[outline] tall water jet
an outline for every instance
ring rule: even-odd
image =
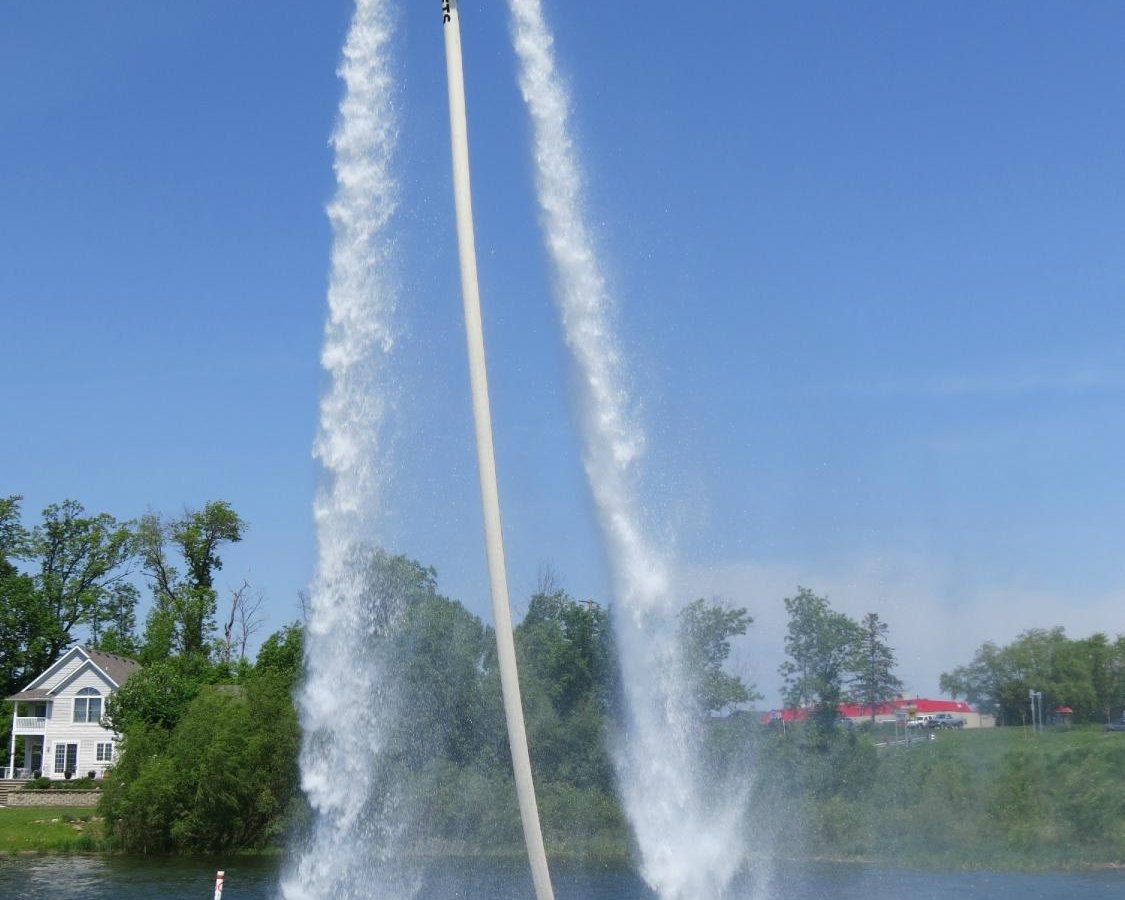
[[[722,895],[746,860],[745,795],[741,790],[717,790],[699,773],[702,725],[687,695],[676,628],[678,605],[672,595],[667,555],[656,548],[644,525],[636,468],[644,446],[644,433],[636,420],[627,380],[625,362],[614,332],[614,309],[584,212],[582,175],[569,125],[569,99],[557,73],[552,40],[539,0],[509,0],[513,40],[519,61],[519,84],[532,120],[537,189],[545,239],[555,270],[555,296],[580,388],[585,468],[610,556],[616,601],[615,617],[628,713],[615,754],[620,790],[640,849],[642,875],[664,900],[711,900]]]
[[[308,844],[283,877],[280,895],[288,900],[344,900],[378,894],[401,897],[414,894],[408,875],[397,864],[393,837],[400,826],[380,777],[380,754],[395,701],[380,647],[402,596],[396,585],[373,581],[363,561],[370,558],[388,452],[381,434],[391,400],[388,365],[394,342],[395,293],[389,225],[396,208],[396,184],[390,168],[397,137],[393,82],[389,65],[389,45],[393,30],[388,0],[358,0],[338,73],[346,86],[333,139],[337,191],[327,211],[333,228],[327,322],[322,357],[331,385],[322,400],[314,452],[324,468],[324,482],[314,502],[318,555],[306,626],[306,678],[298,697],[302,724],[301,783],[315,816]]]

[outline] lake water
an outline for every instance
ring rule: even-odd
[[[215,873],[220,866],[227,872],[224,900],[273,900],[280,866],[277,860],[237,860],[224,863],[195,859],[137,859],[45,856],[0,858],[0,898],[7,900],[49,898],[53,900],[212,900]],[[785,900],[870,900],[875,897],[909,897],[913,900],[1057,900],[1108,900],[1125,896],[1125,872],[1018,874],[982,872],[932,873],[857,865],[781,863],[777,867],[772,895]],[[524,865],[489,862],[460,862],[436,867],[418,897],[433,900],[524,900],[534,895]],[[652,900],[652,895],[634,873],[619,869],[594,869],[556,864],[553,871],[558,900]]]

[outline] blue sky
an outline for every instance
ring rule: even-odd
[[[675,537],[685,594],[717,595],[749,607],[757,622],[737,661],[774,699],[784,622],[780,600],[803,583],[855,615],[875,609],[890,623],[908,688],[934,694],[938,672],[965,661],[983,639],[1008,640],[1025,627],[1065,625],[1075,634],[1125,631],[1125,496],[1120,459],[1125,373],[1125,137],[1120,5],[827,3],[718,5],[545,3],[574,102],[591,207],[649,435],[649,499]],[[293,618],[315,559],[310,506],[319,475],[310,453],[323,377],[318,366],[330,235],[323,208],[333,191],[329,137],[342,87],[334,75],[351,5],[253,3],[25,3],[0,6],[0,214],[2,331],[0,493],[23,493],[29,521],[47,503],[69,497],[124,518],[227,498],[252,526],[245,542],[227,554],[223,578],[232,587],[246,577],[267,594],[271,629]],[[503,3],[468,2],[462,6],[478,239],[512,594],[525,598],[548,563],[576,596],[606,599],[609,580],[586,487],[533,193],[527,119],[518,92]],[[440,15],[401,3],[396,50],[401,102],[400,321],[395,458],[385,534],[395,547],[437,567],[444,590],[488,615],[453,233]]]

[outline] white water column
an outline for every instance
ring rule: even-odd
[[[391,471],[385,424],[395,397],[393,357],[397,292],[393,220],[399,194],[393,164],[397,144],[396,79],[392,64],[393,0],[357,0],[338,72],[345,87],[332,140],[337,191],[327,209],[333,232],[327,318],[321,361],[331,381],[322,399],[314,452],[324,476],[314,503],[318,556],[310,591],[305,650],[306,675],[297,697],[302,727],[301,784],[315,815],[308,842],[288,863],[279,888],[283,900],[358,900],[375,896],[402,898],[413,896],[413,877],[395,843],[402,819],[378,778],[390,725],[396,713],[396,690],[384,652],[386,622],[399,598],[376,595],[364,564],[377,542],[382,488]]]
[[[638,469],[646,437],[636,418],[625,358],[616,335],[614,301],[602,273],[596,241],[588,225],[579,156],[569,125],[570,99],[556,65],[553,37],[544,17],[541,0],[508,0],[514,45],[519,61],[519,85],[532,121],[537,190],[545,241],[556,271],[555,296],[579,391],[585,467],[612,568],[615,598],[614,619],[627,713],[614,753],[619,789],[640,850],[642,875],[662,900],[714,900],[723,895],[745,859],[745,785],[713,784],[702,769],[702,730],[683,675],[677,617],[681,605],[674,596],[668,556],[647,526]]]
[[[506,573],[490,411],[473,224],[466,113],[461,42],[457,0],[442,0],[448,86],[456,225],[479,474],[490,585],[504,707],[524,836],[537,900],[554,900],[535,796],[520,693]]]

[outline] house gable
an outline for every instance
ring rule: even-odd
[[[103,696],[113,693],[118,687],[107,674],[92,662],[87,660],[72,669],[64,670],[64,676],[50,691],[52,698],[56,699],[77,694],[81,690],[87,688],[94,688]]]
[[[66,677],[67,673],[89,659],[84,649],[80,646],[75,646],[69,650],[27,685],[24,691],[43,690],[51,691],[53,687]]]
[[[97,672],[104,681],[108,691],[112,692],[121,686],[140,666],[135,661],[111,654],[88,650],[84,647],[77,645],[69,650],[38,676],[20,693],[25,694],[32,692],[44,691],[53,696],[61,690],[84,669],[91,669]]]

